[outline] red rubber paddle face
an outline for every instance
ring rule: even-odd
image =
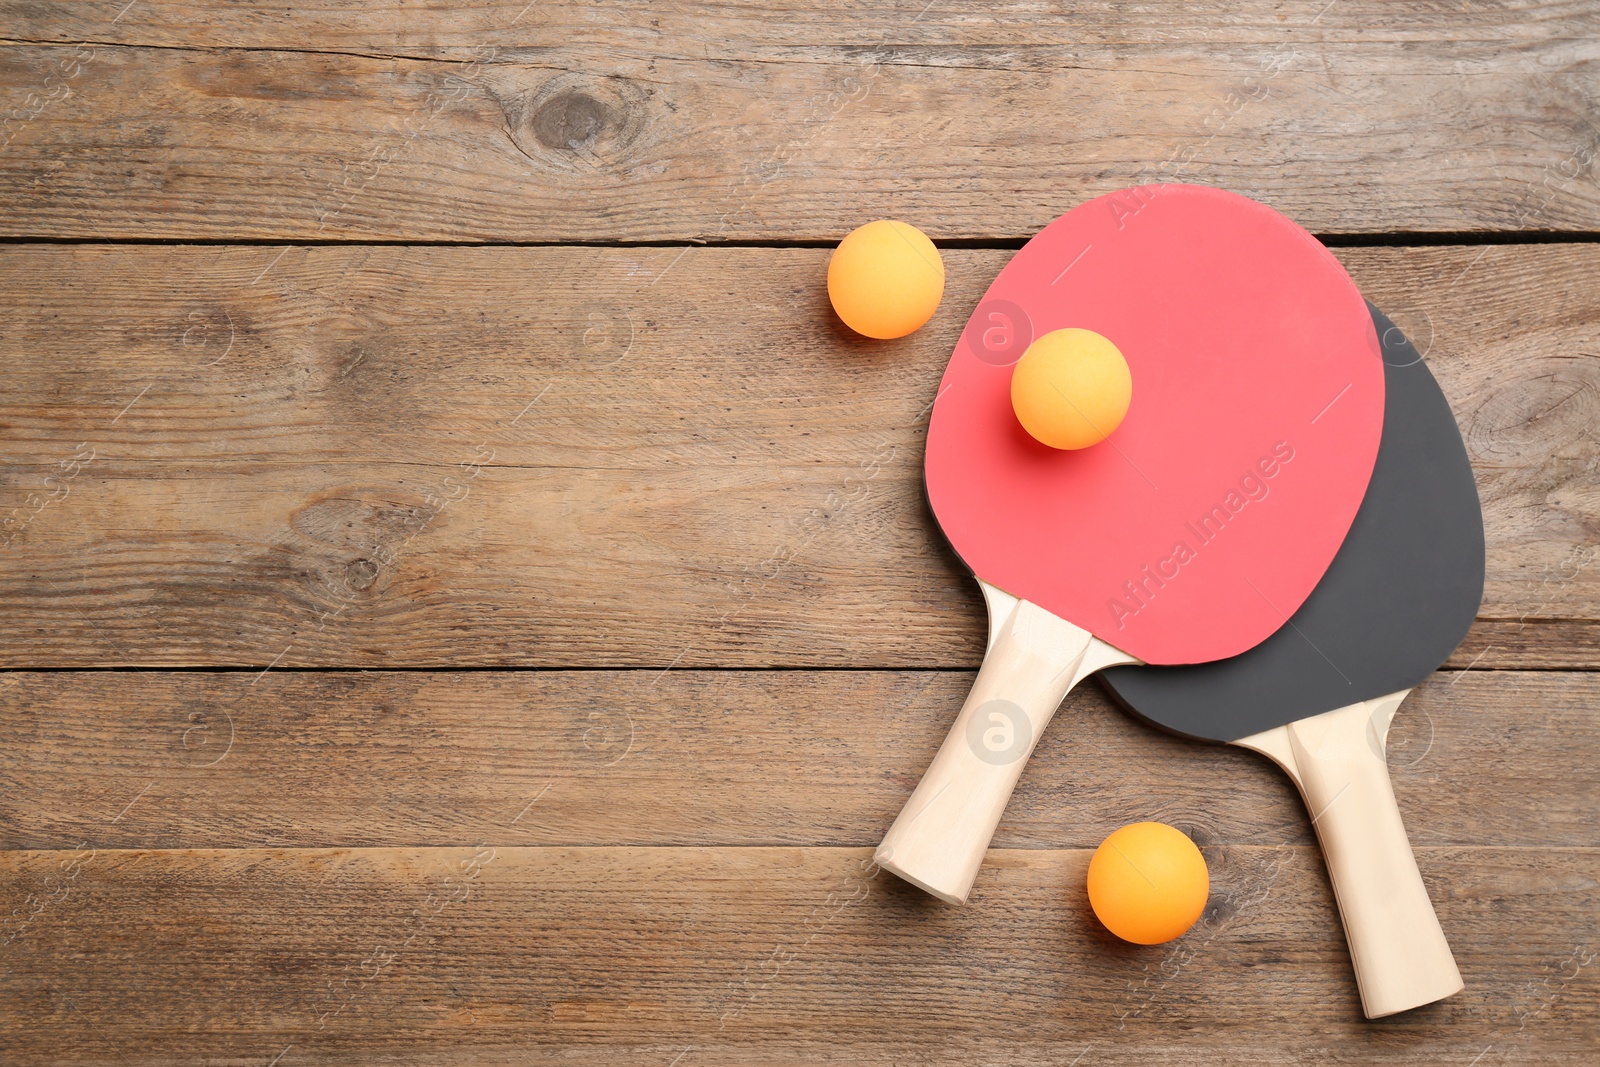
[[[1014,256],[979,303],[946,370],[931,418],[924,471],[930,503],[945,536],[976,576],[1089,631],[1110,645],[1151,664],[1200,663],[1241,654],[1279,629],[1315,587],[1349,530],[1371,475],[1382,429],[1384,378],[1378,339],[1364,301],[1343,268],[1315,238],[1265,205],[1209,187],[1166,185],[1135,188],[1087,202],[1049,225]],[[1011,368],[1033,338],[1070,326],[1097,331],[1118,346],[1132,370],[1132,401],[1124,421],[1104,442],[1078,451],[1057,451],[1037,442],[1017,422],[1010,401]]]

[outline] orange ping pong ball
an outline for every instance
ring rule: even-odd
[[[1136,944],[1153,945],[1173,940],[1188,931],[1203,912],[1209,894],[1209,877],[1204,857],[1189,837],[1171,826],[1151,821],[1127,825],[1109,835],[1095,851],[1088,868],[1088,894],[1092,909],[1103,924],[1116,936]]]
[[[907,335],[926,323],[940,304],[946,279],[941,256],[931,241],[918,228],[896,220],[880,220],[863,225],[846,236],[833,253],[829,263],[827,284],[831,303],[841,319],[855,332],[874,338],[889,339]]]
[[[1130,405],[1132,382],[1127,362],[1111,340],[1090,330],[1073,328],[1053,331],[1035,339],[1012,370],[1011,399],[1016,416],[1030,435],[1050,447],[1067,450],[1089,447],[1106,438],[1120,425]]]

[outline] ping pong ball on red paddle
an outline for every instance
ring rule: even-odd
[[[1018,419],[1031,436],[1050,447],[1065,450],[1083,449],[1104,440],[1121,424],[1131,401],[1132,380],[1128,364],[1116,346],[1104,336],[1086,329],[1070,328],[1053,331],[1035,340],[1015,366],[1010,385],[1011,403]]]
[[[893,339],[912,333],[930,319],[942,299],[945,279],[943,261],[933,243],[917,228],[897,220],[882,220],[862,225],[843,239],[830,258],[827,284],[831,303],[842,321],[856,332],[875,339]]]
[[[1030,753],[1068,692],[1090,675],[1117,664],[1188,665],[1227,659],[1264,642],[1307,599],[1342,544],[1371,478],[1383,420],[1385,373],[1371,314],[1339,261],[1307,231],[1260,203],[1209,186],[1165,185],[1126,190],[1081,204],[1034,236],[999,273],[970,317],[931,402],[924,461],[927,501],[942,534],[979,582],[991,617],[984,663],[942,746],[875,853],[880,867],[951,903],[966,900]],[[1035,338],[1076,327],[1112,340],[1139,382],[1140,396],[1105,447],[1049,456],[1019,427],[1012,405],[1013,364]]]
[[[1168,942],[1187,932],[1203,913],[1209,892],[1209,878],[1205,859],[1189,837],[1169,825],[1143,821],[1123,827],[1107,837],[1092,856],[1088,871],[1088,895],[1094,912],[1106,928],[1121,939],[1137,944],[1150,945]]]

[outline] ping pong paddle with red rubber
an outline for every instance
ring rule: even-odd
[[[965,900],[1024,763],[1065,694],[1086,675],[1113,664],[1191,664],[1235,656],[1270,636],[1309,595],[1338,549],[1362,500],[1378,448],[1384,405],[1383,365],[1372,320],[1356,287],[1328,250],[1287,218],[1245,197],[1206,187],[1159,184],[1089,200],[1051,224],[1021,248],[988,289],[952,355],[933,406],[924,463],[928,500],[946,539],[978,579],[990,612],[990,643],[981,669],[951,732],[875,854],[877,864],[949,902]],[[1099,332],[1121,350],[1132,376],[1132,401],[1120,426],[1100,443],[1077,451],[1053,450],[1030,437],[1015,418],[1010,399],[1011,367],[1035,337],[1071,326]]]
[[[1346,930],[1364,1012],[1373,1019],[1443,999],[1463,989],[1463,983],[1413,856],[1389,778],[1385,749],[1392,717],[1410,689],[1426,680],[1457,647],[1478,613],[1484,580],[1486,542],[1474,478],[1452,410],[1421,357],[1399,329],[1373,307],[1383,349],[1387,386],[1381,445],[1368,489],[1346,539],[1314,591],[1281,629],[1256,647],[1228,660],[1186,667],[1115,667],[1100,674],[1101,681],[1117,700],[1140,717],[1185,736],[1238,745],[1268,755],[1292,777],[1312,814]]]

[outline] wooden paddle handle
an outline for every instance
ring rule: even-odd
[[[1269,754],[1294,778],[1307,805],[1320,842],[1343,921],[1365,1015],[1370,1019],[1385,1016],[1449,997],[1463,988],[1462,980],[1416,864],[1392,789],[1384,750],[1390,721],[1406,691],[1317,716],[1238,742]]]
[[[991,839],[1031,751],[1065,695],[1077,680],[1077,670],[1092,639],[1088,633],[1028,602],[1007,597],[1009,613],[996,628],[982,667],[951,731],[875,854],[876,864],[950,903],[964,903],[980,868]]]

